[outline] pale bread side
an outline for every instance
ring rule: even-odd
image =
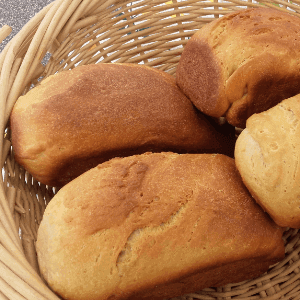
[[[237,167],[242,177],[244,182],[257,201],[272,217],[277,224],[284,227],[300,228],[300,166],[299,162],[300,156],[300,96],[298,95],[283,101],[267,111],[254,115],[248,119],[246,128],[240,135],[237,140],[235,150],[235,159]]]

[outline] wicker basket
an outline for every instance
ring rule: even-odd
[[[177,64],[184,46],[193,33],[207,23],[228,13],[236,10],[265,5],[300,16],[300,0],[289,1],[277,0],[256,2],[233,0],[229,1],[207,0],[170,1],[166,0],[141,0],[134,2],[119,0],[56,0],[41,11],[9,42],[0,55],[0,81],[1,129],[3,137],[0,141],[3,181],[0,186],[0,299],[25,300],[59,299],[40,277],[35,249],[36,233],[46,206],[57,190],[39,183],[15,162],[10,140],[10,132],[8,121],[12,107],[17,98],[51,74],[73,68],[79,65],[109,62],[118,62],[141,63],[161,69],[175,76]],[[286,229],[284,236],[286,247],[286,256],[283,261],[270,268],[268,272],[259,278],[237,284],[232,284],[218,288],[209,288],[175,299],[244,299],[266,299],[270,300],[281,299],[300,299],[300,261],[299,257],[300,245],[300,233],[294,229]],[[9,26],[4,26],[0,32],[0,43],[10,32]]]

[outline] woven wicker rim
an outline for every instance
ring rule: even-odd
[[[173,0],[142,0],[138,2],[110,0],[56,0],[47,6],[28,22],[18,34],[9,42],[0,55],[0,114],[0,123],[3,137],[0,141],[0,152],[3,174],[3,179],[0,185],[0,299],[25,300],[60,299],[51,290],[40,276],[35,249],[36,233],[47,204],[55,194],[56,189],[39,183],[14,161],[13,151],[10,140],[10,130],[8,124],[9,116],[16,99],[49,75],[76,67],[80,65],[109,62],[143,63],[175,75],[178,61],[184,46],[193,33],[207,23],[230,12],[251,7],[268,6],[300,16],[300,1],[273,0],[256,2],[235,0],[228,1],[216,0],[189,0],[185,1]],[[234,299],[238,300],[255,299],[300,299],[300,261],[299,257],[300,245],[300,234],[297,229],[286,229],[284,236],[286,247],[286,256],[281,262],[270,268],[268,272],[259,278],[218,288],[210,288],[173,299]],[[0,31],[0,42],[11,33],[11,28],[5,24]]]

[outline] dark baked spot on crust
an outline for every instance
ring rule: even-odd
[[[283,18],[279,17],[270,17],[269,20],[271,21],[275,21],[280,20]],[[286,22],[291,22],[289,21],[288,21]]]
[[[264,28],[259,28],[253,31],[253,34],[256,35],[269,33],[273,32],[273,29],[269,28],[266,28],[262,27]]]

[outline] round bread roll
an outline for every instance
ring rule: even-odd
[[[12,142],[16,161],[40,182],[52,186],[62,186],[87,170],[107,160],[117,156],[123,157],[148,151],[156,152],[165,151],[172,151],[181,153],[192,152],[213,152],[222,153],[233,156],[235,140],[233,127],[228,124],[221,127],[213,120],[207,118],[204,114],[199,114],[190,101],[179,89],[173,76],[153,68],[135,64],[97,64],[78,67],[70,71],[66,71],[53,75],[46,79],[38,86],[19,98],[14,107],[11,116]]]
[[[225,116],[229,123],[240,128],[245,128],[246,120],[254,113],[258,113],[268,109],[283,100],[300,93],[300,61],[299,57],[300,41],[300,18],[278,10],[269,8],[251,8],[231,13],[208,24],[195,33],[185,46],[176,73],[177,83],[198,109],[208,115],[216,117]]]
[[[255,199],[273,219],[277,224],[283,227],[300,228],[300,166],[299,162],[300,136],[300,94],[283,101],[279,104],[265,112],[251,116],[247,121],[246,127],[237,139],[235,151],[235,159],[237,167],[245,184]]]
[[[265,272],[269,266],[284,258],[283,232],[255,202],[242,182],[233,159],[221,154],[197,154],[148,153],[124,158],[115,158],[88,171],[63,187],[48,204],[38,231],[36,246],[41,273],[55,292],[66,300],[154,300],[170,298],[211,286],[220,286],[253,278]]]

